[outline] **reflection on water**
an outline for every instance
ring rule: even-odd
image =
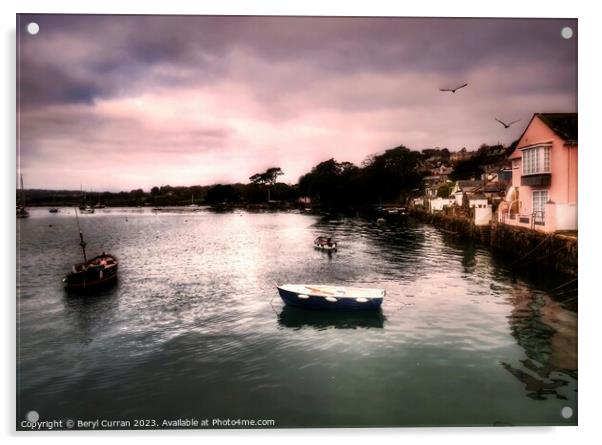
[[[516,338],[517,342],[524,350],[528,358],[520,361],[520,366],[514,366],[508,363],[502,362],[502,366],[524,384],[528,397],[544,401],[547,397],[554,397],[564,400],[568,399],[564,392],[557,389],[569,386],[571,379],[577,380],[577,318],[576,313],[565,310],[562,306],[547,295],[543,295],[539,292],[518,292],[508,298],[514,307],[508,317],[512,335]]]
[[[330,328],[338,329],[383,328],[384,324],[385,318],[381,311],[345,312],[326,312],[309,310],[288,306],[284,306],[280,312],[278,320],[281,326],[289,328],[299,329],[305,327],[310,327],[318,330],[322,330]]]
[[[408,218],[382,225],[367,219],[287,213],[211,212],[153,212],[149,209],[109,209],[80,218],[90,253],[107,250],[121,259],[118,285],[95,296],[66,295],[61,280],[72,264],[81,261],[75,221],[68,211],[49,215],[46,209],[32,209],[30,219],[18,221],[20,273],[18,292],[18,417],[34,408],[44,418],[164,418],[185,417],[274,418],[279,426],[510,425],[576,425],[577,417],[562,419],[559,410],[568,405],[577,413],[577,342],[576,285],[567,277],[530,267],[513,270],[512,260]],[[273,283],[334,283],[351,286],[381,287],[388,291],[380,313],[324,313],[283,306]],[[330,255],[313,249],[313,240],[319,235],[333,236],[339,243],[339,251]]]
[[[95,292],[79,292],[65,291],[65,297],[63,300],[65,307],[65,321],[74,327],[78,333],[77,338],[81,338],[84,341],[91,341],[95,329],[102,329],[115,316],[118,309],[118,286],[116,282],[115,284]]]

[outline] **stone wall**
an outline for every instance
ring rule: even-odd
[[[577,237],[558,234],[548,234],[524,228],[511,226],[495,223],[490,226],[475,226],[474,221],[468,217],[456,215],[448,215],[441,213],[432,214],[425,211],[415,209],[410,213],[416,218],[429,223],[441,229],[445,232],[461,237],[473,239],[497,249],[502,250],[513,255],[517,258],[517,267],[528,264],[537,263],[571,275],[577,276],[578,270],[578,242]]]
[[[520,227],[509,226],[501,224],[495,224],[491,231],[491,246],[514,254],[519,258],[518,267],[531,263],[538,263],[559,271],[576,276],[578,272],[578,242],[577,237],[558,234],[547,234]]]

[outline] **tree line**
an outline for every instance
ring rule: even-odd
[[[300,198],[309,198],[311,204],[331,208],[339,208],[388,203],[404,203],[409,197],[418,195],[422,187],[422,178],[429,175],[433,165],[450,164],[450,150],[437,148],[415,151],[402,145],[368,157],[359,166],[347,161],[338,161],[333,158],[321,162],[300,177],[297,184],[278,183],[278,177],[285,173],[277,166],[250,176],[248,183],[183,186],[160,185],[152,187],[148,193],[139,188],[129,191],[92,193],[88,192],[63,190],[26,190],[27,205],[63,205],[100,204],[110,206],[144,206],[217,205],[281,203],[297,203]],[[500,150],[498,146],[490,147],[483,144],[471,158],[455,163],[452,179],[469,179],[483,172],[483,166],[488,163],[504,161],[509,148]],[[489,153],[497,153],[493,158]]]

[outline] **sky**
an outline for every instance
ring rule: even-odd
[[[209,185],[219,183],[248,182],[249,177],[270,167],[281,167],[285,174],[279,179],[292,184],[319,162],[332,158],[359,164],[370,155],[401,145],[416,150],[437,147],[477,149],[482,143],[510,143],[519,137],[534,112],[577,112],[577,21],[572,19],[460,19],[404,18],[37,15],[21,14],[17,22],[17,160],[27,188],[106,190],[115,191],[166,185]],[[39,33],[32,36],[25,31],[29,22],[39,23]],[[438,91],[468,82],[468,86],[453,94]],[[571,39],[563,39],[560,30],[568,25],[575,32]],[[493,119],[522,121],[506,129]]]

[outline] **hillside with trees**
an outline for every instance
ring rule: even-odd
[[[461,159],[453,160],[453,154],[446,148],[433,148],[416,151],[401,145],[367,157],[360,166],[347,161],[339,161],[333,158],[321,162],[300,177],[297,184],[278,183],[278,177],[284,174],[280,167],[271,167],[262,172],[252,174],[247,183],[182,186],[161,185],[152,187],[148,192],[141,189],[117,192],[91,192],[60,190],[26,190],[27,205],[64,206],[86,204],[92,205],[101,204],[108,206],[178,206],[191,204],[230,205],[296,204],[300,197],[309,198],[313,205],[335,209],[390,203],[405,203],[408,198],[417,195],[423,187],[422,179],[430,175],[435,168],[448,168],[452,171],[448,178],[453,181],[464,179],[479,178],[481,174],[507,163],[507,157],[515,144],[509,147],[498,145],[491,146],[484,144],[473,152],[463,151]],[[441,196],[448,194],[450,190],[441,188]]]

